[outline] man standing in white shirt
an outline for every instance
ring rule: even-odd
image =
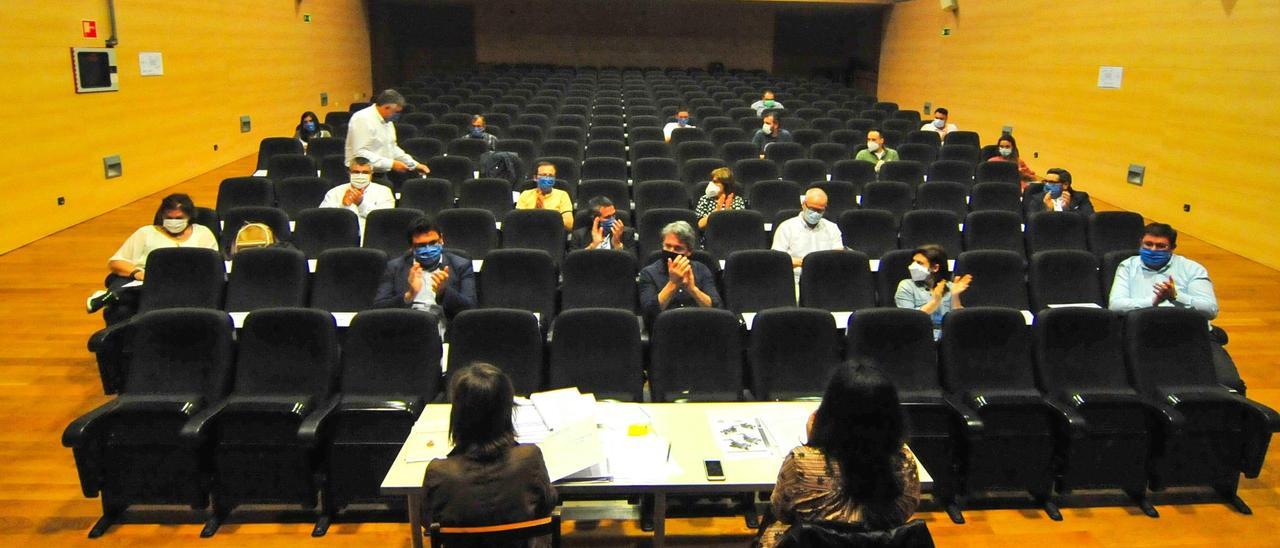
[[[406,99],[399,93],[390,89],[382,92],[376,97],[374,104],[353,114],[349,121],[345,145],[345,161],[349,166],[356,157],[366,158],[370,163],[375,174],[382,175],[389,171],[402,172],[416,171],[424,175],[430,172],[426,164],[420,163],[398,146],[394,123],[403,108]]]
[[[772,245],[773,250],[783,251],[791,255],[795,276],[798,281],[803,260],[806,255],[814,251],[842,249],[844,246],[841,232],[836,224],[823,218],[828,202],[828,197],[821,188],[810,188],[805,194],[802,202],[803,208],[798,216],[784,221],[776,228]]]
[[[958,127],[954,124],[948,123],[949,111],[945,108],[938,108],[934,110],[934,120],[930,123],[924,124],[919,131],[932,131],[938,133],[941,140],[945,140],[946,135],[953,131],[957,131]]]
[[[396,207],[392,190],[386,186],[371,181],[373,171],[370,161],[362,157],[356,157],[350,162],[349,171],[350,182],[330,189],[319,207],[324,208],[345,208],[355,213],[358,217],[360,233],[363,234],[367,216],[371,211]]]

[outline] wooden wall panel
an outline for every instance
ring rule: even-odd
[[[1003,125],[1013,125],[1026,161],[1039,172],[1054,166],[1071,170],[1079,187],[1123,208],[1136,211],[1274,268],[1280,268],[1280,248],[1257,245],[1256,235],[1280,231],[1280,216],[1274,204],[1280,181],[1273,172],[1280,164],[1275,128],[1280,128],[1280,109],[1275,107],[1280,85],[1280,3],[1227,0],[1187,0],[1176,2],[1005,0],[960,0],[959,12],[944,12],[934,0],[914,0],[893,5],[886,24],[880,71],[879,96],[918,110],[925,101],[948,108],[959,127],[979,131],[987,143],[993,141]],[[1124,66],[1124,83],[1120,91],[1096,88],[1098,69],[1101,65]],[[1147,166],[1145,186],[1128,185],[1123,178],[1130,162]],[[950,36],[941,36],[942,27],[952,28]]]

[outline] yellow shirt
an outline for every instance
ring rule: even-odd
[[[543,196],[543,209],[557,210],[562,213],[565,229],[572,230],[573,226],[573,207],[572,200],[568,193],[560,189],[552,189],[551,193]],[[539,190],[534,188],[521,192],[515,205],[515,209],[535,209]]]

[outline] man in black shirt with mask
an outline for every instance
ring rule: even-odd
[[[663,239],[663,257],[642,269],[638,277],[641,306],[646,318],[652,321],[660,311],[686,307],[721,307],[721,300],[715,285],[714,275],[706,265],[689,259],[695,247],[696,237],[692,227],[686,221],[676,221],[665,226],[661,232]]]

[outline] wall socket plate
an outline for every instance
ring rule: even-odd
[[[945,37],[951,35],[951,28],[947,27],[943,27],[941,33],[941,35]]]
[[[1128,170],[1126,179],[1128,183],[1139,186],[1143,185],[1145,174],[1145,166],[1137,164],[1130,164]]]
[[[320,95],[320,102],[321,106],[327,106],[329,101],[329,98],[327,92],[321,92]]]
[[[922,113],[925,114],[931,114],[932,104],[931,102],[926,101],[923,105]]]
[[[122,161],[120,155],[117,154],[104,157],[103,159],[104,177],[108,179],[122,176]]]
[[[1012,125],[1004,125],[1006,126],[1002,126],[1002,134],[1005,134],[1012,135],[1014,128]]]
[[[240,131],[243,133],[247,133],[251,131],[251,119],[249,115],[244,115],[240,117]]]

